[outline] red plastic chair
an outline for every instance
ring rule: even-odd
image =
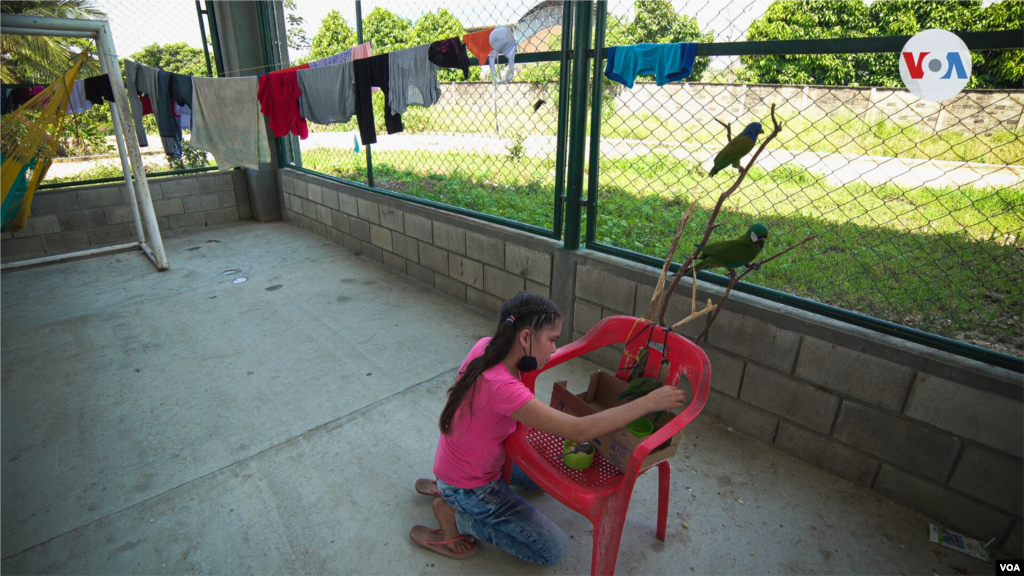
[[[626,316],[613,316],[600,321],[581,339],[558,350],[541,370],[525,374],[522,381],[533,392],[540,373],[569,360],[613,344],[626,344],[625,351],[616,374],[619,379],[627,379],[640,349],[648,346],[648,356],[643,375],[657,378],[663,358],[670,363],[667,385],[678,386],[680,374],[685,374],[691,386],[688,406],[676,417],[644,441],[632,455],[625,474],[598,453],[591,467],[583,471],[568,469],[561,461],[563,439],[519,423],[516,430],[505,442],[507,457],[504,469],[504,480],[509,483],[513,461],[544,490],[563,504],[585,516],[594,524],[594,540],[591,575],[614,574],[624,523],[636,480],[645,470],[639,468],[649,453],[691,422],[702,410],[708,397],[711,375],[709,359],[700,348],[682,336],[644,320]],[[658,463],[659,485],[657,537],[664,541],[667,523],[671,468],[667,460]]]

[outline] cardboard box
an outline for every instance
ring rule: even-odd
[[[552,394],[551,406],[561,411],[577,416],[585,416],[628,403],[628,400],[619,400],[615,398],[626,389],[627,383],[617,379],[602,369],[592,374],[588,390],[578,395],[574,395],[566,389],[566,382],[555,382]],[[594,439],[598,452],[624,472],[633,452],[643,442],[624,429],[620,429]],[[677,452],[681,441],[682,430],[660,446],[651,451],[641,466],[642,470],[674,456]],[[656,431],[672,419],[676,414],[667,412],[654,422]]]

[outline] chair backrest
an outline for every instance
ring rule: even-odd
[[[627,476],[640,474],[639,466],[652,450],[663,443],[691,422],[705,406],[710,391],[711,369],[707,355],[695,344],[681,335],[642,319],[628,316],[611,316],[600,321],[582,338],[556,351],[547,364],[539,370],[525,374],[522,380],[531,391],[535,391],[536,378],[539,374],[564,362],[607,346],[624,343],[625,349],[616,377],[627,379],[640,350],[647,347],[648,353],[643,375],[657,379],[663,360],[668,361],[669,367],[665,385],[678,386],[680,377],[685,375],[689,385],[689,403],[683,411],[644,441],[633,453],[626,472]]]

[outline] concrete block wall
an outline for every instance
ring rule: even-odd
[[[282,170],[280,174],[283,206],[286,220],[319,236],[394,269],[473,306],[496,314],[504,301],[520,291],[527,290],[551,297],[552,269],[557,242],[533,237],[521,237],[499,227],[500,233],[479,221],[425,208],[322,178],[289,170]]]
[[[31,215],[23,231],[0,235],[3,262],[10,262],[129,242],[135,239],[134,222],[127,186],[113,184],[48,190],[37,193],[33,199]],[[243,173],[237,170],[152,179],[149,183],[159,227],[164,232],[186,228],[212,226],[252,218],[249,197]]]
[[[920,511],[944,525],[986,541],[995,536],[996,546],[1012,557],[1020,557],[1024,548],[1024,508],[1021,497],[1024,480],[1024,388],[1021,376],[777,304],[734,292],[703,346],[712,364],[712,390],[704,413],[732,427]],[[378,194],[321,177],[288,169],[280,171],[283,204],[288,221],[493,314],[504,300],[523,289],[549,296],[565,314],[562,345],[583,335],[603,317],[619,314],[644,316],[661,270],[586,250],[566,252],[559,242]],[[692,285],[686,279],[677,288],[665,320],[674,322],[688,315]],[[622,348],[598,351],[589,358],[611,370],[617,367]],[[719,302],[723,290],[702,283],[697,295],[701,306],[709,298]],[[703,327],[699,319],[679,330],[692,339]]]
[[[884,118],[897,123],[936,131],[948,128],[978,134],[997,128],[1019,131],[1024,123],[1024,90],[966,90],[949,100],[937,103],[921,101],[904,88],[891,88],[747,84],[673,83],[660,87],[652,82],[637,82],[631,91],[620,84],[605,82],[606,89],[614,94],[612,106],[619,114],[651,114],[681,122],[714,123],[714,119],[761,117],[768,120],[771,104],[777,104],[777,112],[788,116],[798,114],[807,119],[821,118],[840,113],[872,119]],[[551,102],[551,92],[557,85],[538,85],[518,82],[500,86],[497,94],[499,106],[528,108],[540,98]],[[467,102],[490,102],[492,86],[488,83],[455,83],[444,85],[438,107],[462,107]]]

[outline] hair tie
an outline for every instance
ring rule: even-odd
[[[510,315],[507,319],[506,321],[515,323],[514,322],[515,320],[515,317],[512,315]]]

